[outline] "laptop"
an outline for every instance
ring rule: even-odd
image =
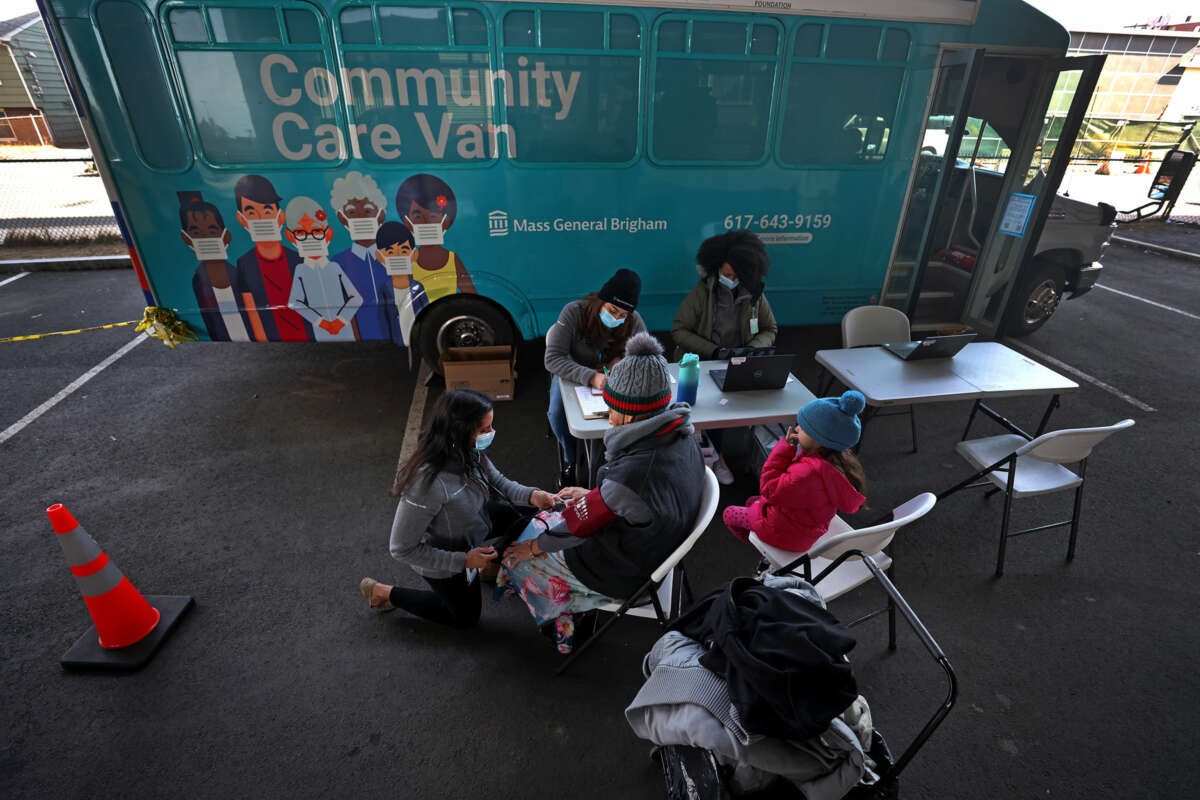
[[[916,341],[897,343],[888,343],[881,345],[884,349],[903,360],[910,361],[952,357],[977,337],[977,333],[968,333],[946,336],[933,336]]]
[[[755,390],[780,390],[787,382],[792,361],[792,355],[761,355],[757,356],[735,357],[730,359],[728,369],[710,369],[709,374],[720,389],[724,392]]]

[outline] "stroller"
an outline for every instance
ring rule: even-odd
[[[817,584],[848,558],[859,557],[889,598],[887,609],[891,618],[890,645],[894,650],[894,612],[899,611],[927,650],[944,672],[948,683],[947,695],[915,738],[897,758],[893,758],[883,737],[878,730],[873,731],[868,755],[875,763],[878,780],[870,784],[861,783],[844,796],[853,800],[886,800],[899,797],[899,775],[946,717],[955,703],[958,687],[955,671],[937,643],[885,573],[868,557],[864,557],[860,551],[848,551],[840,556],[810,583]],[[668,745],[655,748],[651,756],[661,765],[666,783],[668,800],[727,800],[731,797],[720,766],[711,751],[691,746]],[[882,609],[849,624],[855,625],[880,613]],[[768,795],[759,793],[755,797]]]

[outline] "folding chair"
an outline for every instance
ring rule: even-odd
[[[846,796],[847,800],[883,800],[899,796],[898,777],[941,724],[954,706],[958,692],[957,676],[950,662],[926,627],[881,568],[869,554],[859,550],[846,550],[831,563],[832,569],[822,573],[813,583],[820,591],[823,578],[836,573],[849,561],[855,561],[865,566],[869,579],[873,578],[887,596],[889,607],[896,608],[943,672],[947,682],[947,693],[912,741],[897,758],[892,758],[881,733],[876,728],[870,753],[877,765],[878,780],[874,784],[856,786]],[[729,795],[721,779],[721,770],[709,751],[686,745],[655,747],[652,755],[662,766],[667,785],[667,800],[727,800]]]
[[[886,343],[910,341],[911,335],[909,319],[902,311],[881,304],[853,308],[843,316],[841,323],[843,349],[850,348],[881,345]],[[917,452],[918,445],[914,406],[910,404],[907,408],[887,413],[879,413],[868,407],[863,420],[864,427],[869,418],[907,414],[910,418],[910,427],[912,439],[912,452]],[[834,382],[831,374],[818,394],[825,396]]]
[[[1105,427],[1067,429],[1046,433],[1031,440],[1016,434],[1006,434],[961,442],[955,447],[959,454],[978,471],[960,483],[938,495],[939,501],[960,489],[992,485],[988,496],[998,491],[1005,492],[995,576],[1002,577],[1008,538],[1070,525],[1067,562],[1074,558],[1087,460],[1095,446],[1115,432],[1134,426],[1134,420],[1126,419]],[[1009,533],[1011,505],[1014,498],[1053,493],[1070,489],[1076,489],[1071,519]],[[1062,465],[1078,463],[1078,473]]]
[[[922,493],[894,509],[890,520],[856,530],[835,514],[826,533],[806,552],[798,553],[777,548],[762,541],[754,531],[749,534],[750,542],[770,564],[773,575],[797,574],[814,584],[827,603],[870,580],[875,572],[865,563],[869,559],[878,570],[887,571],[893,564],[892,558],[883,551],[901,528],[923,517],[935,506],[936,498],[932,493]],[[887,610],[889,617],[889,649],[895,649],[895,607],[890,600],[888,607],[870,613],[848,624],[854,626]],[[867,557],[848,560],[840,557],[849,551],[867,553]],[[814,571],[819,575],[816,579],[811,578]]]
[[[692,602],[691,590],[687,582],[683,561],[710,523],[715,514],[719,500],[719,484],[713,471],[706,466],[699,513],[690,534],[651,575],[648,581],[622,603],[609,603],[597,609],[613,614],[592,636],[572,653],[556,671],[554,675],[560,675],[622,616],[628,615],[657,620],[662,627],[680,613],[684,592],[688,602]]]

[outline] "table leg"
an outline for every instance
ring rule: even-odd
[[[1044,433],[1050,418],[1053,412],[1060,404],[1060,395],[1056,394],[1052,396],[1034,437],[1040,436]]]
[[[980,408],[981,401],[977,399],[974,403],[968,419],[967,423],[960,441],[966,441],[967,436],[971,427],[976,414]]]
[[[597,475],[600,464],[600,439],[587,439],[585,448],[587,455],[587,484],[585,488],[591,489],[596,487]]]
[[[852,452],[857,455],[860,451],[869,421],[875,416],[877,410],[874,406],[868,405],[860,417],[860,435],[859,440],[852,449]]]

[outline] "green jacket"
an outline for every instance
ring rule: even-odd
[[[702,359],[711,359],[719,347],[710,339],[715,311],[716,300],[714,288],[717,278],[715,273],[702,278],[681,304],[674,319],[672,330],[672,338],[676,345],[674,360],[679,361],[684,353],[696,353]],[[774,344],[779,329],[764,293],[756,302],[739,303],[742,346],[753,347],[768,347]],[[757,334],[751,334],[751,319],[757,316]]]

